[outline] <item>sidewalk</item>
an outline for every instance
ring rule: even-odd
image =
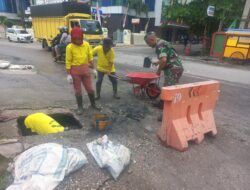
[[[241,69],[246,70],[250,70],[250,62],[246,64],[232,63],[234,62],[229,59],[224,59],[222,60],[218,58],[209,56],[209,52],[207,55],[202,55],[202,44],[192,44],[191,47],[190,54],[188,55],[185,54],[184,48],[183,44],[173,44],[173,46],[177,52],[180,56],[182,60],[187,61],[191,61],[208,64],[212,64],[214,65],[227,67]],[[120,48],[139,47],[146,47],[146,43],[145,45],[130,45],[119,43],[117,43],[115,47],[116,48]]]
[[[249,73],[250,67],[247,65],[238,65],[230,64],[225,62],[220,64],[216,59],[205,56],[186,56],[180,55],[182,60],[184,68],[184,75],[195,76],[199,78],[208,79],[213,79],[218,80],[222,82],[225,81],[225,82],[241,84],[246,85],[250,85],[250,77]],[[153,50],[150,49],[145,46],[144,49],[142,46],[138,47],[132,46],[134,47],[126,48],[116,49],[116,61],[117,67],[123,68],[125,66],[130,67],[129,69],[132,71],[137,69],[141,71],[153,71],[157,68],[154,67],[148,69],[143,68],[143,61],[145,57],[149,56],[155,60],[157,59]]]

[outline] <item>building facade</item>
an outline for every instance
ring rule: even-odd
[[[175,41],[179,40],[180,36],[187,35],[187,31],[189,27],[187,25],[165,20],[162,13],[165,6],[171,5],[173,2],[173,0],[142,0],[148,8],[148,14],[142,13],[137,15],[134,10],[130,9],[127,0],[92,0],[92,7],[96,9],[97,5],[99,9],[102,10],[102,18],[103,22],[102,23],[103,27],[107,27],[111,35],[115,31],[119,29],[129,29],[137,33],[143,31],[156,31],[159,36],[164,39],[170,41]],[[136,25],[132,24],[132,20],[135,18],[140,18],[140,23]],[[193,0],[179,0],[179,3],[187,4]]]
[[[29,6],[30,8],[30,1],[28,0],[0,0],[0,16],[4,16],[11,20],[21,20],[22,15],[26,14],[25,13],[25,9],[26,11]]]
[[[0,0],[0,16],[4,16],[10,19],[18,19],[17,12],[17,7],[16,0]]]
[[[30,5],[35,5],[53,3],[58,3],[66,1],[76,1],[84,3],[89,3],[92,7],[92,12],[93,18],[97,18],[97,15],[95,10],[100,10],[101,14],[101,23],[102,27],[108,28],[109,36],[112,37],[112,34],[118,30],[128,29],[134,32],[138,33],[142,31],[156,31],[158,35],[167,40],[172,41],[176,40],[175,34],[183,30],[187,30],[187,27],[180,26],[176,25],[172,26],[165,21],[162,16],[162,11],[163,7],[171,4],[174,0],[142,0],[146,5],[148,9],[147,14],[143,12],[139,13],[129,7],[128,0],[0,0],[0,15],[4,15],[11,19],[18,19],[23,20],[23,18],[28,16],[23,14]],[[137,25],[132,22],[135,18],[140,21]],[[187,3],[192,0],[178,0],[182,3]]]
[[[128,29],[132,30],[136,32],[144,31],[146,26],[147,26],[148,30],[153,30],[154,28],[155,16],[154,12],[155,8],[155,1],[157,0],[144,0],[144,2],[147,6],[148,7],[148,11],[147,15],[141,11],[141,15],[137,13],[129,7],[128,0],[92,0],[92,9],[100,9],[102,14],[101,17],[102,22],[102,26],[108,28],[109,34],[110,36],[114,32],[118,30]],[[139,19],[139,24],[133,25],[132,23],[132,19],[133,19],[135,18]]]

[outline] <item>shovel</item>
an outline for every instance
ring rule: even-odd
[[[118,80],[125,81],[129,81],[129,79],[127,77],[121,76],[110,74],[107,75],[115,78]]]

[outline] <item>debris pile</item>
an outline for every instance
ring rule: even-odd
[[[139,121],[145,118],[145,115],[149,113],[147,106],[143,105],[125,104],[120,104],[120,105],[115,107],[111,107],[109,108],[112,113],[112,117],[111,118],[113,122],[120,122],[124,121],[128,119],[131,119],[135,121]]]

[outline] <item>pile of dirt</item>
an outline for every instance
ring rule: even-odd
[[[128,120],[131,120],[139,122],[141,120],[145,118],[145,117],[149,112],[149,110],[147,106],[143,104],[136,104],[138,105],[133,104],[121,103],[118,105],[109,105],[105,108],[107,109],[106,111],[110,113],[111,113],[110,116],[112,122],[114,123],[118,123],[118,124]]]

